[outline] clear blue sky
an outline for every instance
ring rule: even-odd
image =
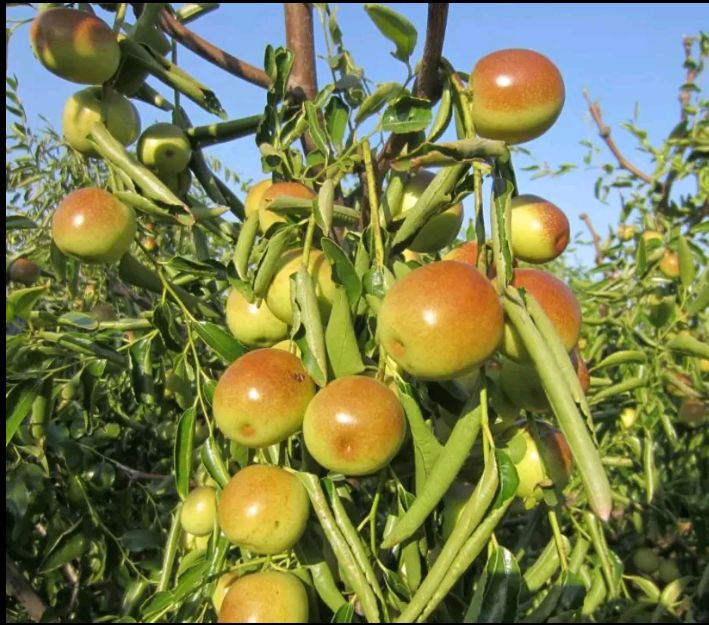
[[[613,127],[615,140],[630,159],[650,169],[619,124],[631,118],[639,103],[639,125],[648,131],[651,142],[659,142],[679,120],[678,89],[683,81],[681,38],[709,25],[709,7],[697,4],[451,4],[444,53],[457,69],[470,71],[478,58],[497,49],[511,47],[531,48],[545,54],[557,64],[566,82],[566,105],[556,125],[542,137],[526,144],[539,161],[555,165],[565,162],[579,164],[578,170],[559,178],[530,181],[528,175],[518,171],[521,192],[535,193],[557,203],[569,216],[573,235],[584,231],[578,214],[586,211],[600,231],[617,222],[618,204],[604,205],[592,197],[596,172],[583,167],[581,140],[599,141],[581,93],[585,87],[601,102],[606,122]],[[262,67],[265,44],[284,45],[282,4],[228,4],[190,25],[197,33],[240,58]],[[33,58],[28,39],[28,25],[17,30],[9,48],[9,72],[20,76],[20,93],[33,121],[41,114],[59,128],[63,102],[79,87],[51,75]],[[338,16],[345,43],[370,80],[381,82],[405,79],[404,67],[390,56],[392,45],[380,35],[360,4],[341,5]],[[179,64],[216,92],[231,119],[262,112],[265,100],[263,90],[244,83],[181,48]],[[258,151],[251,137],[208,150],[246,179],[262,179]],[[426,4],[389,5],[405,14],[420,31],[414,59],[419,59],[425,38]],[[169,121],[169,115],[140,104],[143,127],[155,121]],[[196,125],[218,120],[186,102],[193,121]],[[16,20],[32,15],[30,8],[8,8],[7,16]],[[315,11],[316,51],[324,55],[322,31]],[[321,60],[317,71],[321,88],[331,76]],[[577,260],[589,263],[592,255],[590,250],[577,254]],[[594,164],[610,161],[610,156],[604,151]],[[517,168],[529,163],[525,159],[517,158]],[[170,95],[159,82],[152,85]],[[100,11],[101,16],[110,21],[111,15]]]

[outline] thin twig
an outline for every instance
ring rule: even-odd
[[[29,618],[33,621],[37,622],[41,620],[46,608],[45,604],[39,595],[23,575],[6,551],[6,586],[25,610]]]
[[[611,137],[611,129],[607,126],[603,120],[600,108],[597,102],[592,101],[588,92],[584,90],[584,96],[588,105],[591,115],[598,128],[600,137],[603,139],[609,149],[613,154],[621,167],[625,169],[640,179],[647,183],[652,183],[653,179],[630,162],[621,152]]]
[[[434,103],[440,95],[440,85],[438,81],[438,70],[444,42],[448,11],[448,3],[428,3],[427,30],[423,56],[420,62],[414,92],[419,97],[426,98]],[[407,134],[391,134],[377,157],[377,167],[378,179],[382,180],[390,165],[390,161],[398,155],[411,137]]]
[[[68,610],[66,611],[71,612],[74,608],[78,599],[79,585],[79,575],[73,565],[68,562],[61,567],[62,574],[71,587],[72,589]],[[45,526],[40,523],[36,523],[34,527],[35,531],[40,537],[45,538],[48,532]]]
[[[581,220],[584,222],[590,233],[592,237],[593,244],[595,251],[595,261],[597,265],[601,264],[603,257],[603,253],[601,247],[601,238],[598,234],[594,227],[588,214],[586,213],[581,213],[580,216]]]
[[[259,87],[269,88],[272,82],[266,72],[246,62],[239,59],[210,43],[179,22],[168,10],[164,9],[160,15],[160,24],[163,30],[185,47],[225,71]]]

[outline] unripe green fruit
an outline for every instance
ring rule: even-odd
[[[192,153],[191,145],[187,136],[182,129],[173,124],[165,123],[159,123],[151,126],[145,130],[138,141],[137,150],[138,158],[145,166],[156,170],[159,174],[164,176],[175,175],[185,170],[189,163]]]
[[[52,219],[52,236],[57,247],[64,253],[88,264],[107,264],[119,260],[128,250],[135,236],[137,228],[135,214],[132,208],[125,205],[105,190],[96,188],[85,188],[70,193],[58,206]]]
[[[189,492],[183,503],[180,515],[180,521],[184,531],[197,536],[204,536],[210,534],[213,529],[217,514],[216,499],[216,492],[214,488],[207,486],[203,486],[195,488]]]
[[[665,583],[668,584],[682,576],[681,575],[681,571],[675,561],[663,559],[660,564],[658,571],[659,578]]]
[[[570,230],[567,217],[557,206],[535,195],[519,195],[511,200],[511,245],[514,256],[521,260],[532,263],[544,263],[552,260],[560,255],[566,248],[569,242]]]
[[[214,416],[218,427],[227,437],[250,448],[265,447],[284,440],[300,429],[306,409],[315,392],[315,385],[298,358],[291,353],[274,349],[258,349],[243,355],[228,368],[218,381],[213,400]]]
[[[632,557],[633,563],[637,570],[647,574],[654,574],[659,569],[660,563],[660,557],[650,548],[640,548],[635,550]]]
[[[265,571],[242,576],[232,584],[223,601],[218,620],[219,623],[308,623],[308,599],[304,586],[295,575],[276,571]]]
[[[237,472],[222,491],[218,507],[218,516],[221,529],[231,542],[254,553],[262,555],[273,555],[293,547],[304,533],[310,510],[310,503],[306,490],[295,475],[277,466],[263,465],[249,465]]]
[[[140,133],[140,120],[137,109],[127,98],[111,89],[105,90],[101,87],[96,86],[84,89],[73,94],[67,101],[64,108],[62,120],[63,133],[66,140],[73,148],[86,156],[99,157],[91,142],[91,129],[94,124],[102,121],[111,135],[124,146],[132,144],[137,138]]]
[[[268,347],[288,336],[288,326],[275,316],[263,300],[260,305],[248,302],[242,293],[236,289],[232,289],[229,294],[226,306],[226,321],[230,331],[239,341],[248,346]]]
[[[116,36],[106,23],[88,12],[65,8],[53,8],[41,12],[34,18],[30,31],[30,40],[34,54],[47,69],[56,75],[70,81],[83,84],[101,84],[111,78],[118,68],[120,60],[120,51]]]
[[[382,382],[365,376],[348,376],[334,380],[317,393],[307,408],[303,424],[304,441],[309,452],[318,463],[331,471],[355,476],[371,474],[385,467],[399,451],[406,435],[406,421],[403,409],[395,393]]]
[[[617,229],[617,234],[618,238],[622,241],[628,241],[633,239],[636,233],[636,229],[635,226],[626,224],[620,224]]]
[[[266,303],[273,314],[284,323],[292,326],[293,320],[293,312],[290,294],[290,276],[298,271],[301,264],[302,250],[296,249],[285,253],[277,265],[276,271],[266,295]],[[313,249],[309,253],[308,267],[309,273],[315,284],[315,291],[322,319],[326,321],[329,315],[336,290],[336,286],[332,279],[332,267],[328,259],[322,251]]]
[[[502,310],[496,293],[490,282],[473,266],[455,261],[439,261],[417,268],[397,281],[387,293],[382,302],[378,318],[378,340],[392,359],[408,373],[422,380],[447,380],[470,373],[492,355],[500,342],[504,325]]]
[[[510,144],[522,143],[540,136],[552,126],[561,112],[565,98],[564,84],[559,70],[548,58],[534,51],[521,49],[507,49],[491,53],[479,60],[471,74],[470,83],[473,95],[472,113],[476,132],[481,137],[504,141]]]

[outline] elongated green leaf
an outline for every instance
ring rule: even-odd
[[[36,223],[32,220],[24,216],[16,215],[6,215],[6,230],[33,229],[38,227]]]
[[[484,621],[488,623],[510,623],[515,621],[521,585],[521,576],[519,567],[513,554],[503,547],[498,547],[493,553],[488,563],[487,570],[487,582],[480,613],[484,616]]]
[[[224,488],[229,481],[230,477],[226,464],[220,451],[216,440],[210,436],[202,446],[200,454],[202,462],[210,476],[218,483],[221,488]]]
[[[354,307],[361,296],[362,292],[362,286],[361,281],[355,267],[342,249],[332,239],[322,238],[321,243],[322,249],[332,264],[337,282],[343,285],[346,291],[351,308]]]
[[[269,240],[267,248],[257,271],[254,283],[254,295],[259,298],[263,298],[277,269],[289,242],[291,234],[291,230],[286,228],[279,231]]]
[[[40,389],[40,385],[37,381],[31,380],[27,380],[13,387],[9,394],[6,395],[6,447],[8,446],[19,427],[30,412]]]
[[[6,301],[6,321],[10,322],[16,317],[25,320],[29,320],[31,314],[37,302],[42,295],[47,292],[47,286],[38,286],[15,290],[11,292]]]
[[[330,234],[332,223],[334,207],[334,184],[332,180],[328,178],[323,183],[318,195],[318,200],[315,206],[315,218],[318,225],[326,236]]]
[[[310,135],[316,146],[323,155],[328,155],[329,151],[326,133],[325,132],[318,116],[318,111],[312,102],[306,102],[304,105],[306,113]]]
[[[247,272],[252,249],[258,232],[259,224],[259,216],[258,212],[253,212],[242,225],[235,249],[233,260],[238,276],[244,281],[247,277]]]
[[[326,330],[325,339],[329,361],[336,378],[361,373],[365,368],[361,356],[354,330],[347,296],[344,288],[338,288],[333,303],[332,309]]]
[[[342,148],[344,136],[346,130],[349,117],[349,108],[339,96],[332,96],[328,102],[325,111],[325,119],[328,135],[333,145],[337,148]]]
[[[193,322],[192,327],[203,341],[219,356],[227,363],[231,363],[245,353],[245,348],[233,337],[219,326],[210,322],[203,321],[194,323]]]
[[[382,108],[393,98],[399,95],[404,88],[401,84],[394,82],[381,83],[372,94],[366,97],[360,106],[354,118],[355,124],[359,125],[363,121],[372,115],[376,114]]]
[[[313,282],[305,265],[302,265],[291,279],[295,284],[295,302],[298,309],[294,309],[294,327],[298,327],[299,323],[304,329],[307,348],[303,355],[304,364],[309,373],[318,386],[325,386],[327,379],[327,354],[321,316]]]
[[[417,41],[417,33],[416,29],[410,21],[402,15],[386,6],[370,4],[365,4],[364,8],[369,16],[382,34],[396,45],[395,57],[403,62],[407,62],[412,53],[415,48]]]
[[[184,411],[179,420],[174,450],[174,461],[176,485],[178,493],[182,498],[186,497],[189,491],[194,441],[194,429],[196,417],[196,411],[193,406]]]
[[[694,282],[696,273],[691,250],[686,238],[683,236],[678,237],[678,250],[680,273],[680,277],[682,285],[687,288]]]

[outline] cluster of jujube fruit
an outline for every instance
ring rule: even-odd
[[[377,310],[376,340],[390,359],[389,376],[380,379],[363,374],[337,378],[319,390],[300,358],[295,342],[288,340],[294,321],[290,279],[304,261],[302,247],[285,250],[263,299],[256,302],[234,287],[226,298],[226,326],[243,345],[253,349],[234,362],[220,377],[213,398],[214,419],[223,436],[248,449],[262,449],[285,441],[302,430],[303,450],[325,469],[349,477],[370,475],[386,467],[399,452],[407,436],[406,414],[394,389],[397,375],[422,381],[463,380],[482,369],[497,384],[492,407],[512,425],[521,409],[534,413],[550,412],[550,407],[524,344],[502,311],[489,246],[468,241],[451,249],[463,222],[463,204],[455,203],[427,221],[409,244],[407,252],[416,267],[390,287]],[[65,105],[63,121],[66,142],[86,157],[98,157],[92,137],[93,125],[101,121],[115,139],[127,147],[138,138],[137,158],[179,196],[189,187],[190,142],[182,129],[171,124],[157,124],[140,133],[140,119],[128,97],[136,92],[145,76],[122,57],[120,39],[96,16],[70,9],[50,9],[39,14],[32,27],[32,46],[46,68],[69,81],[93,85],[73,95]],[[184,531],[199,537],[213,533],[216,523],[232,543],[253,554],[272,555],[292,548],[304,534],[311,508],[306,490],[293,471],[259,462],[240,469],[220,492],[208,485],[194,489],[183,502],[181,516]],[[478,136],[514,144],[533,139],[547,130],[559,116],[564,100],[564,86],[557,68],[542,55],[526,50],[504,50],[484,57],[473,70],[470,81],[473,97],[472,114]],[[104,189],[90,188],[72,192],[57,208],[52,225],[53,241],[62,252],[85,263],[103,264],[117,261],[128,251],[138,231],[134,211]],[[295,576],[269,571],[229,579],[231,587],[221,606],[220,620],[303,621],[307,619],[305,591]],[[514,459],[520,478],[517,494],[530,506],[539,499],[541,485],[563,486],[570,472],[570,452],[562,435],[542,421],[534,428],[518,427],[504,436],[519,451]],[[510,246],[517,261],[535,264],[548,262],[563,252],[569,242],[569,224],[563,212],[551,202],[533,195],[518,195],[511,200]],[[569,287],[542,269],[516,266],[511,284],[539,302],[571,355],[576,346],[581,328],[581,310]],[[265,180],[251,188],[244,203],[247,217],[257,212],[262,237],[287,218],[268,208],[279,197],[314,200],[316,193],[302,183]],[[306,255],[321,317],[327,321],[337,289],[328,257],[314,246]],[[393,231],[410,212],[433,179],[433,172],[423,170],[410,174],[399,204],[390,208],[389,228]],[[168,53],[160,31],[141,33],[141,43],[162,54]],[[33,270],[16,265],[14,280],[31,281]],[[263,586],[291,600],[270,605]],[[579,352],[573,354],[581,382],[589,378]],[[90,54],[77,54],[76,38]]]

